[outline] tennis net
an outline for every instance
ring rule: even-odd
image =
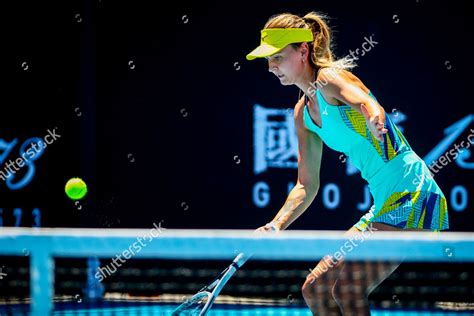
[[[312,315],[306,304],[308,297],[322,315],[338,315],[342,309],[345,315],[366,314],[364,298],[366,291],[371,291],[368,300],[372,315],[473,315],[474,309],[474,233],[384,232],[369,232],[350,236],[334,231],[289,231],[267,234],[257,234],[252,231],[234,230],[183,230],[161,229],[150,230],[98,229],[49,229],[3,228],[0,232],[0,315],[171,315],[180,306],[222,274],[240,253],[246,256],[238,270],[230,275],[209,310],[208,315]],[[302,287],[309,275],[318,277],[302,291]],[[323,258],[325,262],[315,265]],[[375,287],[386,276],[385,280]]]

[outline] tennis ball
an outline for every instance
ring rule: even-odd
[[[86,195],[87,191],[87,186],[85,182],[82,179],[78,178],[72,178],[66,183],[65,190],[66,194],[69,198],[73,200],[77,200],[81,199]]]

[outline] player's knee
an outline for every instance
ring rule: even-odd
[[[322,292],[322,291],[321,287],[324,285],[320,284],[320,279],[321,275],[316,275],[313,273],[309,273],[311,274],[308,274],[304,283],[301,289],[303,297],[307,302],[316,298],[318,292]]]
[[[312,276],[313,275],[308,275],[301,289],[302,295],[305,301],[307,302],[315,299],[316,297],[316,288],[317,284],[316,277]]]

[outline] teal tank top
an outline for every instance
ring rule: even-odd
[[[322,124],[320,128],[312,119],[305,103],[304,109],[304,122],[307,128],[313,132],[319,135],[326,145],[336,151],[342,152],[350,158],[355,167],[359,169],[363,178],[370,183],[370,179],[390,161],[404,152],[411,151],[411,147],[401,132],[386,114],[386,119],[385,128],[389,131],[384,135],[384,142],[382,143],[375,138],[367,127],[365,117],[360,113],[355,110],[349,105],[332,105],[326,102],[318,88],[316,93]],[[369,95],[376,100],[375,96],[369,91]]]
[[[304,110],[304,123],[308,129],[320,136],[327,146],[346,155],[360,172],[362,177],[368,182],[369,189],[374,199],[374,204],[370,211],[359,220],[355,227],[362,231],[366,229],[371,222],[379,222],[405,229],[410,228],[438,230],[449,229],[447,202],[443,193],[432,177],[430,171],[424,162],[413,150],[399,129],[386,114],[385,128],[389,131],[383,137],[383,143],[377,140],[367,127],[365,117],[349,105],[336,106],[326,102],[320,92],[315,90],[321,117],[322,126],[320,128],[312,119],[305,103]],[[369,91],[370,96],[375,100],[375,96]]]

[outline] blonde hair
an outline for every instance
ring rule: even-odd
[[[324,14],[312,11],[302,17],[289,13],[284,13],[272,16],[266,23],[264,28],[300,28],[309,29],[312,31],[314,39],[312,43],[308,43],[310,56],[309,61],[314,68],[333,67],[340,69],[350,69],[355,67],[356,65],[352,59],[347,57],[339,59],[336,59],[333,53],[333,46],[331,40],[332,34],[331,30],[326,21],[329,18]],[[297,44],[292,44],[294,48],[300,47],[301,43]]]

